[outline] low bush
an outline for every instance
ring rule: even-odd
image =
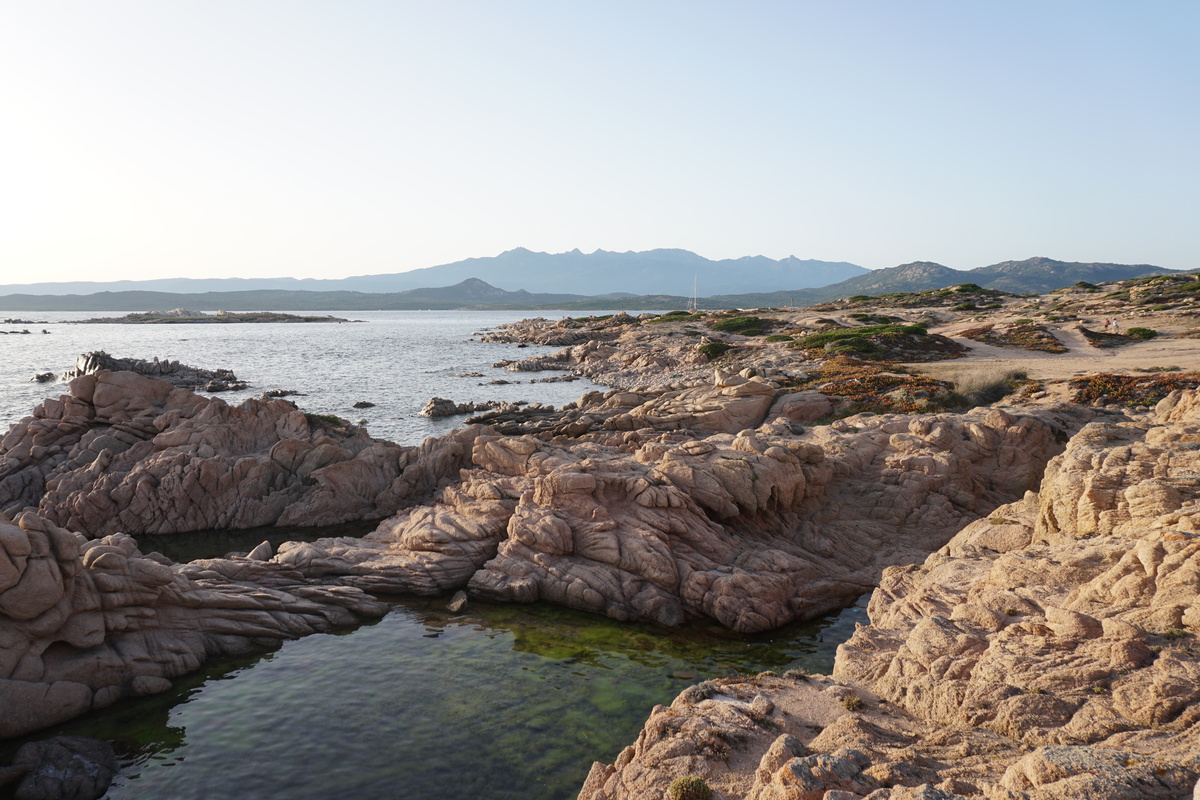
[[[1021,370],[1009,370],[1001,372],[979,372],[967,374],[953,379],[956,397],[964,407],[971,408],[990,405],[1015,392],[1028,378],[1027,373]]]
[[[1148,340],[1157,337],[1157,331],[1151,328],[1139,327],[1133,327],[1128,329],[1127,334],[1129,337],[1141,340]]]
[[[321,426],[346,427],[352,425],[349,421],[336,415],[330,414],[319,414],[306,412],[305,417],[310,424]]]
[[[849,328],[842,328],[810,334],[799,338],[795,340],[795,346],[804,349],[823,347],[832,342],[839,342],[850,339],[864,339],[865,337],[882,334],[906,334],[925,335],[927,332],[925,327],[918,325],[904,325],[889,324],[885,325],[863,326]]]
[[[1170,375],[1134,376],[1103,374],[1074,379],[1068,383],[1072,391],[1071,402],[1083,404],[1092,404],[1100,401],[1125,405],[1153,405],[1173,391],[1180,389],[1194,389],[1200,387],[1200,373],[1191,372]]]
[[[730,349],[730,345],[724,342],[714,341],[697,346],[699,351],[711,360],[718,358]]]
[[[674,778],[668,786],[668,795],[671,800],[709,800],[713,794],[712,790],[703,777],[696,775],[685,775]]]
[[[738,316],[709,322],[709,327],[713,330],[752,336],[761,335],[762,329],[768,325],[767,321],[754,316]]]

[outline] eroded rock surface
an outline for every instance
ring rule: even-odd
[[[101,372],[72,380],[69,394],[45,401],[0,439],[0,508],[11,518],[23,510],[33,510],[57,524],[95,537],[113,533],[170,533],[208,529],[287,525],[315,526],[383,518],[429,494],[466,464],[477,428],[468,428],[411,449],[371,438],[361,429],[302,413],[284,399],[248,400],[235,406],[129,372]]]
[[[130,536],[120,533],[93,540],[66,530],[35,514],[25,513],[13,524],[0,519],[0,737],[17,736],[108,705],[122,698],[165,691],[173,678],[196,669],[208,657],[237,653],[384,614],[386,606],[353,587],[310,585],[300,574],[280,564],[246,559],[210,559],[175,566],[162,556],[141,554]]]
[[[656,708],[641,735],[611,766],[595,764],[580,797],[589,800],[658,796],[676,774],[699,773],[728,798],[987,798],[991,800],[1082,800],[1086,798],[1191,798],[1200,770],[1200,652],[1195,645],[1200,619],[1200,397],[1186,391],[1165,399],[1148,422],[1096,422],[1084,428],[1050,464],[1040,490],[969,525],[921,565],[888,567],[869,605],[870,622],[840,648],[832,677],[795,675],[721,680],[688,689],[668,708]]]
[[[432,504],[405,510],[364,540],[337,539],[283,546],[275,559],[315,577],[342,576],[347,583],[371,590],[428,594],[466,586],[477,596],[504,601],[550,601],[624,620],[651,620],[672,625],[706,615],[738,631],[761,631],[844,606],[873,586],[885,565],[917,561],[947,541],[965,523],[1036,486],[1045,463],[1061,447],[1056,440],[1079,419],[1070,412],[1020,418],[999,410],[964,415],[859,417],[798,435],[786,419],[736,433],[715,433],[703,438],[671,429],[678,426],[718,428],[765,413],[776,393],[760,384],[745,381],[728,391],[707,389],[701,403],[688,394],[631,405],[603,423],[604,433],[562,443],[523,437],[479,436],[474,443],[471,468]],[[665,430],[641,426],[641,420],[660,424]]]

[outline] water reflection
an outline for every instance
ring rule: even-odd
[[[397,600],[384,620],[350,630],[288,642],[272,652],[223,661],[179,681],[169,694],[135,700],[59,727],[55,732],[113,739],[125,766],[109,798],[171,797],[184,800],[223,796],[245,798],[416,797],[556,800],[573,796],[593,760],[610,761],[635,737],[652,705],[668,702],[690,682],[727,673],[786,669],[829,670],[835,644],[849,636],[863,609],[760,636],[740,636],[702,625],[680,631],[620,623],[548,606],[501,606],[473,603],[464,614],[450,614],[439,600]]]

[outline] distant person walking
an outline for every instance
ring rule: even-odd
[[[1118,320],[1114,319],[1111,321],[1112,331],[1115,333],[1120,333],[1120,326]]]
[[[1111,324],[1109,319],[1105,318],[1103,324],[1103,328],[1106,332],[1107,331],[1109,330]]]

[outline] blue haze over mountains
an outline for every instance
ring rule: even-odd
[[[870,272],[852,263],[752,256],[714,261],[683,249],[661,249],[639,252],[615,252],[599,250],[587,255],[577,249],[566,253],[552,254],[517,248],[493,257],[472,258],[443,265],[390,274],[359,276],[341,279],[249,278],[168,278],[132,281],[44,283],[0,286],[0,294],[79,294],[135,290],[180,293],[223,292],[255,290],[397,292],[420,288],[449,286],[473,277],[504,290],[581,295],[642,295],[647,294],[690,295],[694,280],[704,295],[758,292],[820,287]]]
[[[1037,257],[961,271],[923,260],[872,271],[846,262],[827,262],[786,258],[778,261],[760,256],[713,261],[684,250],[547,254],[518,249],[490,258],[478,258],[402,273],[332,280],[298,279],[166,279],[135,281],[0,285],[0,308],[13,311],[150,311],[180,307],[208,311],[304,310],[501,309],[596,309],[665,310],[685,307],[695,280],[703,308],[805,306],[845,297],[936,289],[967,282],[1015,293],[1042,293],[1083,281],[1095,283],[1177,272],[1147,264],[1080,263]],[[853,277],[834,280],[849,271]]]

